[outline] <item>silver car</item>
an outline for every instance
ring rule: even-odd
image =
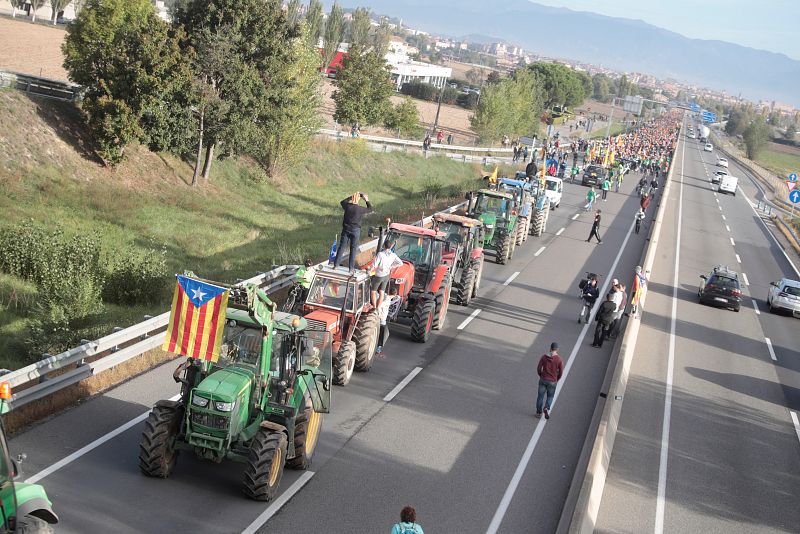
[[[788,279],[783,279],[771,283],[767,299],[767,303],[769,308],[772,312],[784,310],[790,312],[796,317],[800,317],[800,282]]]

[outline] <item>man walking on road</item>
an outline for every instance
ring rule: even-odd
[[[595,319],[597,323],[594,336],[592,347],[601,348],[604,340],[610,327],[613,322],[616,308],[616,304],[614,302],[612,292],[606,295],[606,300],[600,305]]]
[[[587,198],[587,203],[584,208],[584,211],[588,212],[592,209],[594,200],[596,199],[597,194],[593,185],[587,193],[586,200]]]
[[[537,367],[537,371],[539,378],[538,391],[535,417],[540,419],[543,412],[546,419],[550,419],[550,411],[555,394],[557,382],[560,380],[564,370],[564,362],[558,354],[559,344],[553,341],[550,347],[550,351],[541,357]]]
[[[597,209],[596,213],[590,234],[586,241],[589,242],[593,236],[597,239],[599,245],[603,242],[599,235],[599,227],[601,219],[601,210]]]
[[[355,261],[358,250],[361,227],[361,222],[364,216],[373,212],[372,206],[367,196],[360,192],[356,192],[349,197],[342,200],[340,204],[344,211],[342,231],[339,246],[336,253],[334,264],[334,269],[339,267],[342,253],[348,241],[350,246],[349,261],[348,265],[351,272],[355,270],[356,266]],[[359,201],[363,198],[366,203],[366,207],[359,206]]]

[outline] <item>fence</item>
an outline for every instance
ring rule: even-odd
[[[5,87],[11,88],[28,94],[65,101],[81,101],[83,93],[83,88],[78,85],[24,74],[5,71],[0,71],[0,88]]]

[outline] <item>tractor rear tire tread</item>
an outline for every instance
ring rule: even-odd
[[[251,499],[264,502],[272,500],[277,493],[283,474],[287,448],[287,440],[284,433],[264,428],[260,428],[252,439],[244,473],[243,491]],[[270,486],[270,475],[272,464],[278,451],[280,451],[278,459],[281,463],[275,482]]]
[[[356,355],[356,344],[352,341],[343,341],[340,346],[338,353],[333,357],[333,381],[335,385],[343,386],[348,384],[352,376],[352,370],[350,369],[351,359],[353,367]]]
[[[461,278],[457,286],[456,299],[459,304],[463,306],[468,306],[472,300],[476,276],[477,275],[475,262],[471,261],[463,270]]]
[[[295,457],[287,460],[286,465],[290,468],[296,470],[306,470],[311,466],[316,445],[309,455],[305,448],[306,438],[313,408],[310,397],[306,396],[305,407],[303,411],[299,412],[296,418],[294,436]],[[320,418],[319,425],[322,426],[322,416],[320,413]]]
[[[170,450],[172,439],[179,433],[183,409],[170,406],[154,406],[144,424],[139,446],[139,467],[143,474],[150,477],[167,478],[172,472],[177,461],[179,450]]]
[[[525,240],[525,233],[524,231],[527,226],[527,217],[519,217],[516,228],[516,246],[522,245]]]
[[[502,265],[506,264],[507,260],[510,259],[511,240],[512,234],[506,234],[500,244],[497,250],[496,257],[496,263]]]
[[[429,297],[418,303],[412,318],[411,329],[411,336],[414,341],[421,343],[426,343],[430,337],[431,327],[430,329],[431,322],[429,319],[435,312],[436,307],[434,299]]]
[[[484,261],[483,255],[480,259],[473,260],[474,269],[476,273],[473,286],[472,293],[473,298],[477,297],[477,294],[480,287],[482,275],[482,272]]]
[[[53,534],[55,531],[51,525],[42,519],[39,518],[32,515],[26,515],[17,520],[16,528],[14,530],[14,534]]]
[[[361,372],[365,372],[369,371],[374,361],[374,357],[380,325],[380,319],[376,312],[370,312],[366,314],[362,314],[353,334],[353,340],[356,345],[355,370]]]

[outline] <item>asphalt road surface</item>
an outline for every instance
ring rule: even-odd
[[[137,468],[138,441],[145,413],[156,400],[173,396],[179,391],[170,377],[176,363],[163,365],[32,429],[11,441],[12,453],[27,452],[22,477],[44,484],[61,519],[59,533],[291,532],[301,527],[312,532],[340,533],[389,531],[403,505],[414,504],[426,532],[552,532],[557,524],[600,390],[613,346],[607,342],[601,350],[590,347],[593,325],[578,325],[578,281],[588,270],[601,273],[604,288],[614,276],[629,281],[644,247],[646,233],[631,233],[639,200],[632,194],[638,175],[628,177],[622,191],[595,205],[603,210],[602,245],[586,243],[592,218],[581,210],[587,188],[567,183],[560,209],[551,212],[546,236],[528,239],[505,267],[486,262],[480,296],[469,309],[451,305],[445,329],[424,346],[409,341],[406,329],[395,326],[383,360],[378,360],[369,373],[355,375],[349,386],[334,388],[332,413],[326,417],[314,462],[309,472],[285,471],[280,498],[272,505],[248,501],[241,493],[242,464],[202,462],[183,452],[171,478],[159,481],[142,476]],[[552,341],[558,341],[568,367],[550,421],[535,419],[536,363]],[[389,401],[383,399],[413,372],[419,373]]]
[[[612,533],[673,532],[740,533],[800,531],[800,428],[796,419],[800,404],[800,333],[798,319],[768,313],[766,299],[770,282],[784,277],[800,280],[799,273],[768,230],[772,223],[764,221],[750,203],[761,196],[745,171],[730,163],[730,174],[740,177],[737,196],[716,193],[709,180],[716,169],[716,154],[705,152],[697,141],[686,139],[678,158],[659,247],[649,286],[650,290],[635,353],[596,531]],[[740,312],[698,305],[699,274],[707,274],[715,264],[725,264],[740,274],[744,294]]]

